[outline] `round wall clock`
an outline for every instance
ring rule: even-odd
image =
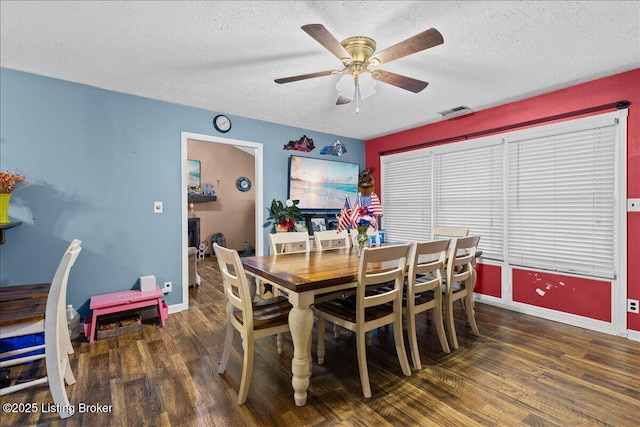
[[[231,122],[229,118],[227,116],[223,115],[218,115],[214,117],[213,122],[214,128],[218,131],[224,133],[228,132],[231,128]]]
[[[243,192],[244,192],[248,191],[251,187],[251,181],[246,177],[242,177],[238,179],[236,183],[237,189]]]

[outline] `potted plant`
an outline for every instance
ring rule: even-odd
[[[270,214],[266,221],[275,226],[277,232],[285,232],[294,231],[295,227],[295,221],[300,220],[304,218],[300,210],[297,206],[300,200],[287,199],[285,203],[274,198],[268,211]]]

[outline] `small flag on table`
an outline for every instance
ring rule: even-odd
[[[352,209],[350,200],[346,195],[344,206],[342,210],[338,221],[337,232],[341,232],[342,230],[346,229],[351,222]]]

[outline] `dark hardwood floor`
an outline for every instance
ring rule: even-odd
[[[236,404],[242,362],[241,341],[237,334],[226,374],[217,374],[224,338],[224,307],[215,258],[206,258],[199,268],[203,280],[200,288],[191,289],[191,309],[170,315],[165,328],[144,324],[142,332],[96,342],[92,345],[81,339],[74,341],[75,354],[70,359],[78,382],[66,389],[77,413],[67,420],[60,420],[56,413],[42,412],[52,401],[46,385],[1,397],[3,409],[0,419],[1,426],[59,425],[72,426],[237,426],[245,425],[312,426],[404,426],[637,426],[640,415],[640,343],[621,338],[598,333],[476,303],[476,315],[481,335],[475,338],[465,326],[461,311],[456,307],[460,348],[449,354],[442,353],[433,324],[419,317],[419,341],[423,369],[407,377],[403,376],[396,357],[391,329],[377,330],[367,354],[373,397],[363,399],[359,379],[354,338],[349,336],[333,339],[333,325],[327,325],[326,360],[322,367],[314,363],[307,405],[298,408],[292,399],[291,372],[292,344],[287,334],[284,354],[278,355],[274,339],[257,340],[253,377],[246,406]],[[4,403],[36,403],[37,413],[7,413]],[[21,369],[12,367],[12,377],[25,378],[44,369],[42,361]],[[315,332],[312,354],[315,361]],[[85,405],[85,413],[80,413],[81,404]],[[87,412],[101,409],[108,412]]]

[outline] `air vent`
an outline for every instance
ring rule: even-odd
[[[447,119],[471,113],[474,111],[469,108],[470,107],[464,106],[460,106],[451,109],[438,112],[441,116],[442,114],[443,118]]]

